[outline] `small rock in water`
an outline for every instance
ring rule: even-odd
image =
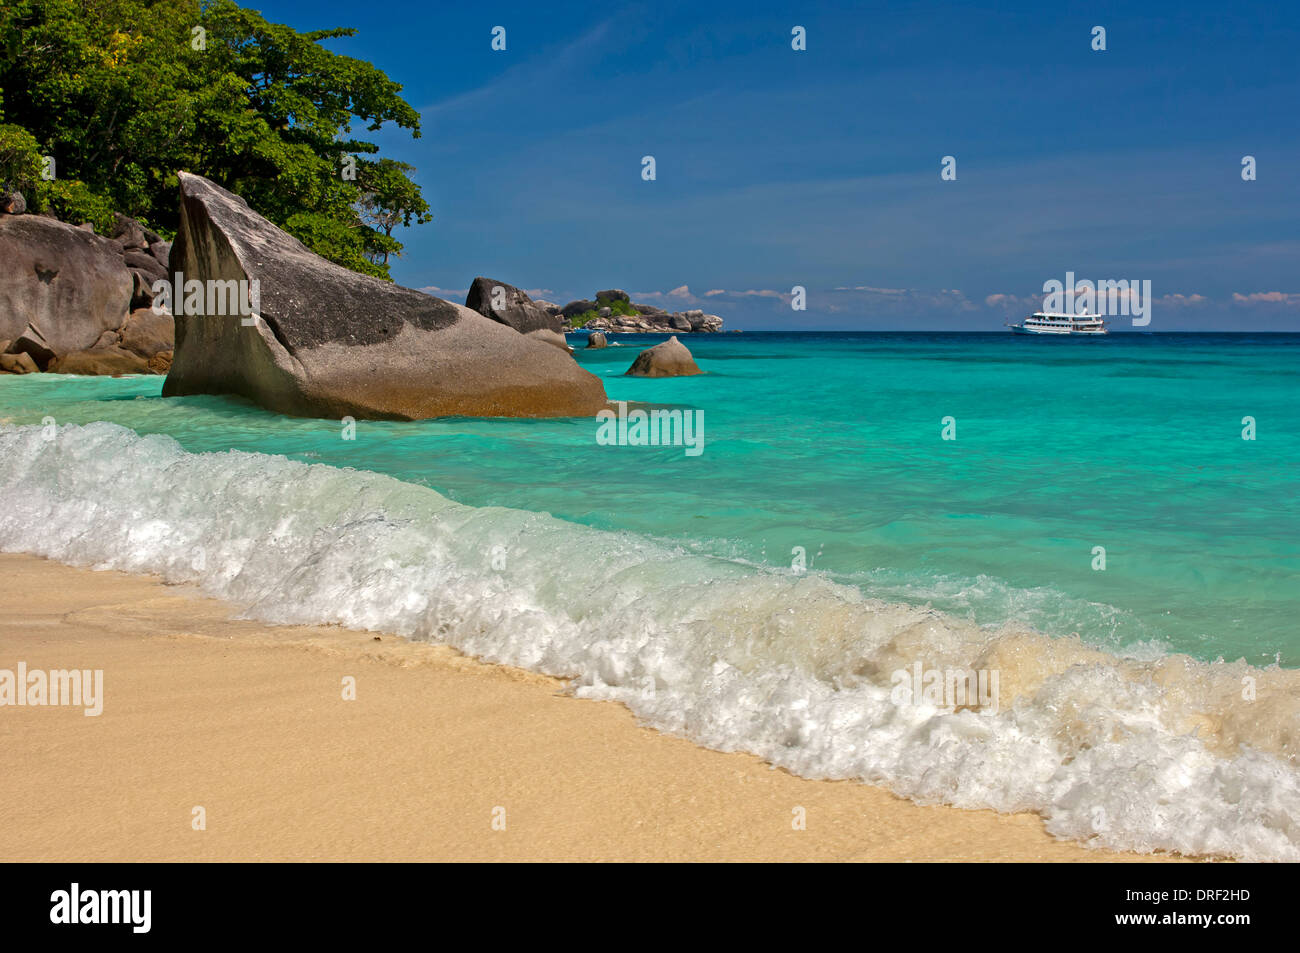
[[[626,376],[658,377],[698,375],[702,373],[686,346],[673,336],[669,340],[641,352],[634,361]]]

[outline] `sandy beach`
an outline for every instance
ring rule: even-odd
[[[640,726],[622,705],[572,698],[559,680],[465,658],[451,649],[333,627],[274,627],[234,619],[231,606],[157,579],[72,568],[28,555],[0,555],[5,580],[0,627],[0,669],[103,669],[103,714],[90,718],[78,707],[6,707],[0,710],[0,856],[7,860],[118,861],[181,860],[720,860],[1102,861],[1168,859],[1089,849],[1050,838],[1036,816],[918,806],[870,785],[800,779],[745,754],[713,752]],[[355,701],[342,698],[347,677],[355,678]],[[194,830],[194,808],[203,808],[206,830]],[[807,827],[795,830],[796,808],[803,808]]]

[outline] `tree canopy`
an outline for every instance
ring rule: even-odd
[[[409,165],[377,157],[378,146],[354,135],[353,128],[374,132],[389,122],[420,136],[420,116],[400,95],[401,87],[370,63],[331,52],[322,42],[355,34],[346,28],[300,32],[225,0],[6,0],[0,15],[0,186],[22,190],[35,210],[49,210],[65,220],[107,226],[116,210],[168,235],[178,226],[177,170],[201,174],[245,198],[253,208],[328,259],[358,271],[388,277],[388,258],[402,250],[392,228],[432,219]],[[54,158],[53,179],[41,176],[47,157]]]

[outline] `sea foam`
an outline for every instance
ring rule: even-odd
[[[171,439],[98,422],[84,427],[0,427],[0,546],[77,565],[158,574],[233,602],[249,617],[276,623],[331,623],[445,643],[478,657],[570,679],[576,695],[621,701],[646,723],[716,749],[748,751],[806,778],[860,778],[920,802],[1038,813],[1051,833],[1095,846],[1260,860],[1300,860],[1300,774],[1297,770],[1297,672],[1235,663],[1205,664],[1180,655],[1123,659],[1071,639],[1050,639],[1013,623],[989,629],[924,608],[883,602],[816,573],[764,570],[627,534],[590,529],[535,512],[460,505],[427,488],[376,474],[241,452],[189,454]],[[919,662],[927,668],[998,671],[1002,695],[997,713],[895,702],[890,677]]]

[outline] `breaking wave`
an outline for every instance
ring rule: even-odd
[[[1014,622],[984,627],[933,610],[883,601],[817,573],[767,570],[628,534],[585,528],[537,512],[460,505],[427,488],[372,473],[241,452],[189,454],[168,436],[144,436],[110,423],[55,428],[0,426],[0,547],[82,566],[157,574],[232,602],[249,617],[276,623],[331,623],[445,643],[474,656],[570,679],[577,696],[622,701],[645,723],[715,749],[748,751],[804,777],[861,779],[922,803],[1038,813],[1051,834],[1097,846],[1262,860],[1300,860],[1300,773],[1297,769],[1298,672],[1155,653],[1125,658],[1072,639],[1050,639]],[[924,669],[997,672],[997,710],[897,699],[894,672]]]

